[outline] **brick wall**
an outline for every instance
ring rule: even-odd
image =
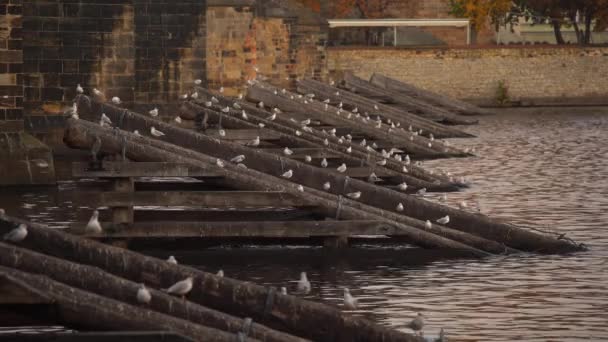
[[[50,123],[48,115],[59,114],[64,106],[69,104],[76,94],[76,86],[79,82],[89,94],[94,86],[103,91],[107,97],[118,96],[129,106],[141,104],[160,104],[174,101],[185,88],[191,89],[192,80],[198,78],[205,79],[205,14],[206,4],[204,0],[81,0],[77,1],[37,0],[24,0],[24,76],[26,113],[31,116],[32,127]]]
[[[423,88],[461,99],[469,99],[483,103],[494,103],[499,80],[504,81],[508,88],[508,95],[512,101],[560,103],[578,103],[585,104],[593,101],[606,104],[608,100],[608,48],[566,48],[514,48],[460,49],[426,49],[422,50],[382,48],[365,49],[359,48],[329,48],[328,53],[328,69],[333,73],[349,70],[361,77],[368,79],[375,71],[405,81]]]
[[[5,0],[0,2],[0,131],[18,131],[22,130],[23,124],[23,111],[22,107],[23,99],[23,93],[22,84],[23,80],[22,69],[22,8],[20,0]]]

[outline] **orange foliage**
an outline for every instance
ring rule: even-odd
[[[494,23],[500,20],[512,7],[512,0],[451,0],[452,6],[457,7],[463,16],[469,18],[473,27],[480,28],[484,26],[488,18]]]
[[[319,0],[299,0],[300,3],[318,13],[319,13],[321,9],[321,5]]]
[[[388,4],[388,0],[336,0],[335,3],[335,17],[342,17],[350,13],[353,9],[357,9],[361,13],[362,17],[367,18],[380,18],[385,16],[384,12]]]

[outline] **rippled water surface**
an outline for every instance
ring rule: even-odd
[[[519,255],[494,257],[481,260],[424,258],[405,249],[386,251],[370,248],[347,255],[328,255],[319,249],[308,248],[239,250],[224,249],[180,256],[186,260],[214,273],[220,267],[231,277],[293,289],[300,271],[307,271],[313,284],[310,298],[341,306],[342,287],[347,286],[360,300],[362,308],[354,313],[406,331],[404,325],[419,311],[427,315],[426,336],[435,335],[442,326],[453,340],[482,341],[590,341],[608,340],[608,161],[608,115],[592,109],[574,109],[564,114],[544,109],[514,111],[480,119],[480,125],[464,128],[479,137],[472,139],[453,139],[454,144],[474,148],[478,157],[424,162],[427,167],[448,170],[457,175],[464,175],[472,184],[471,188],[457,194],[448,194],[448,202],[454,204],[464,199],[471,206],[490,216],[504,218],[514,223],[562,233],[591,247],[589,251],[566,256]],[[0,206],[14,208],[9,213],[60,226],[76,219],[76,213],[65,208],[80,206],[61,200],[60,191],[19,193],[19,201],[5,193],[0,196]]]

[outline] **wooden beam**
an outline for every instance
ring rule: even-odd
[[[248,209],[240,208],[225,208],[224,210],[218,209],[204,210],[206,209],[188,210],[157,210],[147,209],[135,210],[135,221],[189,221],[233,221],[237,220],[244,221],[280,221],[295,220],[299,221],[306,220],[315,220],[319,215],[306,210],[291,208],[287,210],[279,210],[273,209],[265,210],[261,208],[252,208]]]
[[[90,205],[115,207],[138,206],[176,206],[219,207],[299,207],[314,206],[315,204],[309,201],[295,197],[289,194],[278,191],[196,191],[175,192],[165,191],[158,192],[154,191],[136,192],[123,192],[113,191],[100,193],[88,192],[76,193],[77,198]]]
[[[226,133],[224,137],[219,136],[219,130],[215,129],[208,129],[203,133],[211,137],[216,138],[223,140],[234,141],[249,141],[259,136],[261,140],[271,141],[275,140],[279,140],[281,136],[280,133],[271,130],[265,129],[224,129],[225,133]]]
[[[321,148],[289,148],[294,152],[289,158],[298,158],[305,157],[307,154],[313,158],[323,158],[334,159],[342,157],[337,153],[330,150],[325,149]],[[265,148],[264,151],[277,154],[283,154],[284,148]]]
[[[172,238],[195,237],[268,237],[303,238],[319,236],[384,235],[401,235],[399,230],[382,221],[366,220],[348,220],[342,221],[327,220],[323,221],[256,221],[252,222],[246,221],[204,222],[157,222],[137,222],[126,229],[117,231],[110,222],[103,225],[106,233],[86,235],[87,237],[108,238],[147,238],[168,237]],[[72,232],[82,232],[81,228],[85,223],[74,224]]]
[[[72,164],[72,173],[73,177],[84,178],[111,178],[134,177],[219,177],[222,175],[213,171],[214,170],[195,167],[186,164],[180,163],[152,162],[110,162],[104,161],[102,165],[103,170],[89,170],[89,164],[82,162],[76,162]]]
[[[21,282],[16,281],[12,278],[0,273],[0,305],[27,304],[49,304],[53,302],[49,297],[42,292]]]
[[[367,179],[373,171],[378,177],[393,177],[393,175],[388,173],[384,171],[379,168],[377,170],[371,167],[368,167],[365,166],[361,167],[351,167],[347,168],[345,174],[352,178],[363,178]]]
[[[114,331],[112,332],[68,332],[46,333],[27,334],[27,340],[35,342],[78,342],[82,341],[93,342],[185,342],[194,341],[174,333],[163,331]],[[0,334],[0,342],[24,341],[24,333],[16,333],[14,334]]]

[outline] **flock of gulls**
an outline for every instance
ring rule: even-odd
[[[411,162],[409,155],[402,156],[403,150],[392,148],[388,151],[383,149],[379,151],[383,158],[375,163],[383,167],[390,157],[403,163],[403,172],[408,173],[407,167]],[[380,116],[375,119],[371,118],[366,112],[363,116],[356,107],[349,112],[343,109],[343,104],[339,102],[337,115],[346,114],[347,119],[356,118],[380,128],[384,125]],[[193,277],[188,277],[161,291],[184,298],[193,289]],[[85,228],[85,232],[91,234],[102,234],[103,229],[98,219],[100,213],[95,209]],[[27,237],[27,226],[22,224],[4,236],[4,240],[17,243]],[[359,300],[353,296],[348,288],[343,288],[343,305],[346,310],[357,310],[359,306]],[[425,324],[423,313],[419,313],[406,326],[417,334],[421,334]],[[311,290],[311,284],[307,277],[306,272],[301,272],[300,278],[297,282],[297,293],[307,295]],[[152,295],[145,285],[141,284],[136,294],[137,301],[145,305],[152,300]],[[248,113],[235,101],[232,107],[227,106],[221,111],[227,113],[234,109],[241,111],[241,116],[244,120],[248,120]],[[240,167],[246,168],[244,155],[238,155],[228,160]],[[313,128],[309,126],[313,120],[307,119],[299,122],[302,132],[313,132]],[[77,102],[65,112],[74,119],[79,119]],[[364,138],[358,143],[369,151],[378,151],[376,143],[368,144]],[[112,126],[112,120],[102,112],[99,122],[100,126]],[[196,90],[189,94],[180,95],[180,100],[198,99],[199,95]],[[150,129],[150,135],[160,138],[166,135],[152,125]],[[272,121],[283,112],[278,108],[273,108],[270,115],[266,119]],[[358,199],[363,195],[361,190],[344,194],[347,198]],[[407,130],[411,133],[410,140],[414,141],[414,137],[423,134],[423,130],[415,131],[410,125]],[[353,143],[351,135],[347,134],[338,138],[339,143]],[[450,216],[446,216],[433,220],[442,226],[450,222]],[[388,132],[397,129],[405,130],[399,123],[389,122]],[[244,145],[254,147],[260,146],[260,137],[258,136]],[[372,183],[383,181],[373,172],[368,176],[368,181]],[[95,98],[105,100],[104,93],[94,88],[92,92]],[[210,107],[220,102],[217,98],[212,96],[210,100],[204,103],[206,107]],[[290,169],[280,174],[282,178],[289,179],[293,177],[294,171]],[[311,101],[314,94],[308,95],[297,95],[307,104]],[[346,164],[342,163],[335,170],[340,173],[344,173],[348,170]],[[158,117],[159,109],[155,107],[147,113],[152,117]],[[408,185],[404,182],[397,186],[398,191],[407,191]],[[294,152],[286,146],[282,151],[285,156],[291,156]],[[119,105],[123,102],[116,96],[111,98],[111,102],[115,105]],[[336,128],[322,132],[336,138]],[[225,168],[225,161],[218,158],[215,163],[218,167]],[[426,220],[423,226],[427,229],[432,229],[432,220]],[[320,163],[321,168],[328,168],[328,160],[323,158]],[[322,188],[328,192],[331,188],[331,182],[325,182]],[[418,189],[416,194],[423,197],[426,193],[426,188]],[[460,209],[467,209],[467,201],[461,201],[458,205]],[[400,202],[394,210],[400,212],[404,211],[404,205]],[[178,264],[174,256],[170,256],[166,261],[172,264]],[[220,126],[217,133],[223,138],[227,133]],[[438,341],[445,341],[445,335],[441,328]],[[76,90],[78,94],[84,94],[84,89],[78,84]],[[432,147],[432,143],[436,141],[430,133],[428,147]],[[448,201],[445,192],[438,200],[444,202]],[[303,160],[308,163],[312,163],[312,157],[307,155]],[[281,287],[280,293],[287,296],[287,287]],[[329,109],[329,99],[323,101],[325,110]],[[215,276],[221,277],[225,276],[223,270],[219,270]],[[172,120],[178,123],[182,123],[181,117],[177,116]],[[194,80],[195,86],[202,85],[202,80]],[[265,104],[261,101],[256,105],[260,108],[265,108]],[[294,130],[297,137],[303,133],[299,130]],[[454,182],[452,174],[443,172]],[[298,185],[298,191],[304,191],[304,186]],[[141,137],[141,133],[135,129],[134,134]],[[262,123],[258,123],[260,129],[266,126]],[[326,137],[324,145],[329,145],[329,141]],[[449,146],[449,142],[441,141],[445,146]],[[352,147],[346,149],[347,154],[352,151]],[[244,95],[238,94],[238,100],[242,99]],[[461,178],[460,183],[466,183],[466,179]],[[224,93],[223,86],[218,92]],[[281,93],[287,93],[284,88]]]

